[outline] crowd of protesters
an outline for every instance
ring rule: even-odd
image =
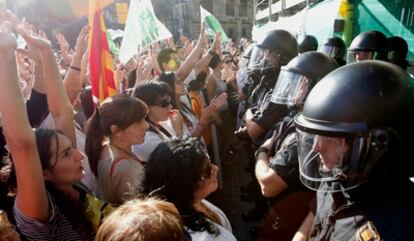
[[[206,198],[220,187],[220,167],[237,148],[245,147],[248,158],[247,168],[253,179],[243,189],[242,199],[256,201],[255,208],[243,214],[244,221],[262,220],[259,226],[250,228],[253,238],[267,240],[412,240],[413,211],[409,204],[411,198],[392,189],[393,185],[401,185],[407,193],[414,188],[407,178],[413,175],[413,164],[393,160],[409,155],[411,127],[398,118],[414,110],[404,97],[412,95],[413,80],[406,72],[408,47],[404,39],[397,37],[386,38],[380,31],[370,31],[359,34],[347,50],[343,40],[333,36],[320,45],[315,37],[308,35],[299,41],[286,30],[271,30],[254,43],[243,38],[236,44],[231,41],[222,44],[220,32],[209,42],[202,25],[196,42],[183,37],[176,43],[171,39],[155,43],[125,64],[120,63],[117,55],[113,53],[116,94],[97,104],[93,101],[88,65],[88,47],[89,27],[83,27],[72,49],[62,34],[54,36],[60,49],[53,49],[50,38],[40,29],[18,18],[9,10],[0,12],[0,154],[2,158],[0,176],[0,240],[236,240],[226,214]],[[346,95],[347,86],[335,87],[342,82],[351,85],[358,79],[362,84],[362,75],[371,80]],[[398,226],[387,232],[387,220],[399,220]],[[364,239],[367,231],[383,239]],[[16,36],[25,40],[25,47],[18,46]],[[350,102],[336,100],[333,96],[340,96]],[[390,87],[375,92],[378,85]],[[387,182],[377,180],[390,176]],[[359,101],[368,103],[351,106]]]

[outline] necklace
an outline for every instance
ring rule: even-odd
[[[111,145],[113,147],[114,147],[125,154],[126,154],[130,157],[132,157],[132,158],[141,162],[141,161],[135,154],[120,147],[114,144],[110,143],[108,144]]]

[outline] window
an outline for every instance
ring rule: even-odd
[[[234,0],[227,0],[226,3],[226,15],[230,16],[234,16],[235,13],[234,12],[235,8],[234,10],[235,7]]]
[[[248,0],[240,0],[239,15],[242,16],[247,16],[247,10],[248,6],[247,4]]]

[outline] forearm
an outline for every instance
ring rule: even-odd
[[[14,52],[14,50],[8,50],[3,52],[0,61],[0,81],[2,84],[0,90],[1,101],[0,102],[0,108],[3,118],[3,130],[8,142],[8,146],[20,145],[24,145],[24,141],[31,142],[30,138],[25,138],[30,137],[33,132],[30,127],[25,106],[25,105],[21,91],[18,85],[18,78],[16,62]]]
[[[245,125],[246,127],[247,133],[251,139],[255,140],[259,138],[264,132],[264,129],[254,121],[253,120],[246,117]]]
[[[62,82],[54,56],[51,48],[47,48],[41,52],[41,56],[44,70],[44,75],[47,80],[47,97],[48,107],[51,114],[54,120],[56,128],[60,130],[72,141],[73,145],[76,145],[75,139],[73,119],[73,111],[72,106],[69,100]]]
[[[199,59],[203,51],[203,48],[200,46],[196,46],[198,47],[194,48],[187,58],[186,58],[184,62],[176,72],[176,76],[179,81],[184,81],[185,79],[190,73]]]
[[[255,175],[261,188],[263,196],[270,198],[276,196],[288,187],[286,182],[269,166],[269,158],[267,153],[262,152],[257,155],[257,159],[255,167]]]
[[[66,92],[70,102],[73,105],[75,102],[80,91],[82,87],[81,72],[81,68],[82,54],[77,52],[76,52],[73,58],[67,74],[65,77],[64,81],[63,81]]]
[[[68,112],[72,112],[72,108],[69,101],[64,88],[56,62],[53,55],[52,49],[51,48],[42,52],[42,61],[43,63],[44,75],[47,80],[47,93],[49,109],[53,117],[57,117],[61,115],[67,115]]]
[[[299,229],[294,236],[292,240],[293,241],[307,241],[309,237],[312,227],[314,220],[314,216],[312,212],[309,212],[307,216],[303,222],[302,223]]]
[[[213,55],[209,53],[205,55],[197,62],[195,67],[196,73],[197,74],[208,69],[208,65],[213,57]]]
[[[46,94],[47,89],[46,82],[43,71],[43,66],[41,62],[36,62],[35,65],[34,76],[34,80],[33,89],[42,94]]]

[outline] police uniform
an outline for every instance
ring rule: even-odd
[[[309,203],[315,197],[314,193],[302,185],[299,179],[296,133],[293,118],[297,112],[292,111],[274,126],[273,130],[277,131],[278,137],[275,147],[276,152],[274,156],[270,158],[269,165],[283,180],[288,186],[284,191],[273,198],[268,199],[270,208],[264,219],[259,236],[260,240],[279,240],[277,241],[291,240],[305,218],[309,211]]]
[[[342,192],[330,193],[325,190],[331,188],[325,183],[318,192],[317,197],[317,210],[315,219],[310,236],[310,240],[315,241],[379,241],[407,241],[414,240],[414,198],[412,194],[414,190],[414,184],[410,182],[408,178],[404,178],[388,176],[379,177],[378,183],[371,182],[348,192],[344,195]]]

